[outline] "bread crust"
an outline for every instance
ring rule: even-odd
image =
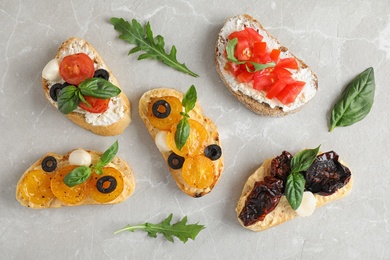
[[[184,94],[174,89],[168,88],[159,88],[148,91],[141,96],[139,103],[139,114],[154,141],[159,130],[153,126],[147,118],[148,110],[148,106],[152,99],[167,96],[173,96],[182,101]],[[214,181],[212,185],[203,189],[193,188],[184,181],[181,169],[175,170],[168,166],[168,167],[178,186],[183,192],[192,197],[200,197],[206,195],[212,190],[219,180],[224,167],[224,160],[223,155],[217,160],[212,161],[214,165]],[[195,107],[189,112],[190,118],[198,121],[205,127],[208,133],[208,137],[207,144],[217,144],[222,148],[217,127],[209,118],[204,115],[198,102],[197,101]],[[169,152],[161,152],[166,162],[171,152]]]
[[[124,116],[120,118],[117,122],[107,125],[93,125],[87,122],[84,114],[74,111],[66,115],[71,121],[85,129],[99,135],[107,136],[120,135],[131,122],[131,106],[129,100],[123,91],[118,95],[122,101],[123,110]],[[110,82],[119,88],[121,88],[117,80],[111,71],[107,66],[99,54],[91,44],[84,40],[76,37],[72,37],[62,43],[57,52],[55,58],[61,60],[69,51],[71,49],[75,48],[76,45],[80,50],[80,52],[83,52],[90,56],[94,63],[103,68],[109,72]],[[49,83],[46,79],[42,78],[42,83],[44,92],[46,97],[50,102],[54,106],[57,108],[57,102],[53,101],[50,96],[50,87]]]
[[[277,39],[271,35],[269,33],[260,23],[248,14],[243,14],[227,19],[218,36],[218,39],[216,44],[215,59],[216,70],[224,84],[235,97],[249,109],[258,115],[274,117],[279,117],[298,112],[302,109],[303,104],[291,110],[284,111],[282,107],[277,105],[275,107],[271,107],[268,103],[260,101],[242,92],[238,87],[238,90],[235,86],[240,84],[235,78],[233,79],[225,69],[226,62],[225,53],[226,46],[228,42],[227,38],[223,35],[225,30],[228,30],[231,34],[234,30],[229,30],[230,23],[233,21],[239,20],[245,23],[253,25],[258,29],[266,35],[270,39],[279,46],[278,49],[282,52],[280,54],[287,53],[298,61],[299,70],[305,69],[309,70],[313,79],[311,83],[316,91],[318,88],[318,79],[315,73],[311,70],[309,66],[290,52],[287,47],[281,45]],[[252,89],[252,82],[247,84],[242,84]]]
[[[294,218],[298,216],[296,212],[290,206],[285,195],[282,196],[278,204],[275,209],[266,216],[263,221],[259,221],[249,226],[245,226],[239,217],[240,212],[241,212],[245,205],[247,198],[250,194],[256,182],[263,181],[265,176],[270,176],[272,158],[265,160],[263,164],[249,177],[245,184],[240,197],[237,204],[236,211],[238,220],[241,225],[246,228],[250,230],[258,232],[276,226]],[[327,196],[322,196],[314,193],[316,200],[316,208],[324,205],[328,203],[342,198],[348,195],[351,191],[353,184],[353,175],[347,184],[343,187],[331,195]],[[339,160],[340,164],[346,165],[344,161]]]
[[[132,170],[128,164],[123,160],[120,157],[116,156],[113,159],[106,167],[111,167],[115,168],[121,172],[123,179],[124,184],[124,188],[121,194],[115,199],[109,202],[103,203],[98,202],[87,196],[84,200],[77,204],[68,204],[62,201],[57,198],[52,199],[49,203],[44,205],[36,204],[24,198],[21,190],[23,181],[30,172],[34,170],[42,170],[42,166],[41,166],[43,159],[48,156],[52,156],[56,159],[57,163],[57,169],[70,165],[69,162],[69,157],[73,150],[63,155],[50,152],[41,158],[28,168],[23,174],[19,180],[16,187],[16,198],[21,204],[21,205],[36,209],[51,208],[58,208],[64,206],[77,206],[93,204],[97,204],[101,205],[106,204],[114,204],[122,202],[132,195],[134,191],[135,185],[135,181],[134,176]],[[92,163],[94,166],[101,157],[103,153],[98,151],[90,150],[85,150],[91,155]],[[53,177],[56,172],[55,171],[51,172],[45,172]]]

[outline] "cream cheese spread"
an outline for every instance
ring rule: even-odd
[[[277,49],[281,46],[276,39],[272,38],[269,34],[256,23],[248,19],[244,16],[240,15],[228,20],[220,33],[221,39],[219,39],[217,46],[217,53],[218,57],[217,61],[223,75],[233,91],[239,91],[246,95],[251,97],[259,102],[268,104],[271,108],[280,107],[286,112],[294,110],[306,104],[315,94],[317,90],[316,87],[316,77],[309,68],[301,68],[296,71],[292,70],[293,75],[291,76],[296,80],[306,82],[305,86],[294,102],[288,105],[285,105],[275,98],[271,99],[266,98],[266,93],[257,90],[253,88],[253,83],[247,83],[245,84],[238,82],[234,76],[224,69],[228,61],[225,52],[226,47],[228,40],[228,36],[233,32],[242,30],[246,27],[251,27],[257,31],[263,36],[263,41],[266,42],[268,50]],[[294,57],[289,50],[281,51],[280,58]],[[298,65],[300,62],[298,59]]]

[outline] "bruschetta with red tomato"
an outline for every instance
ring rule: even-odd
[[[108,136],[121,134],[131,121],[130,116],[130,102],[126,96],[120,88],[117,80],[102,59],[98,53],[88,42],[83,39],[72,37],[64,42],[59,48],[55,58],[49,61],[42,71],[42,79],[43,87],[46,97],[50,102],[54,106],[76,124],[99,135],[103,135]]]
[[[313,98],[318,88],[318,80],[316,75],[305,63],[290,52],[287,48],[283,46],[256,20],[247,14],[243,14],[234,17],[227,20],[221,30],[217,41],[215,62],[217,70],[222,80],[226,86],[235,97],[251,110],[259,115],[272,116],[284,116],[298,111]]]

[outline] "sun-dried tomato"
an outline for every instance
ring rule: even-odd
[[[287,179],[287,178],[291,171],[291,167],[290,165],[292,157],[292,156],[289,152],[285,151],[283,151],[281,155],[274,158],[271,163],[271,167],[270,172],[271,176],[272,176],[283,181],[283,187],[285,183]],[[282,189],[283,193],[284,191],[284,186]]]
[[[306,184],[305,189],[323,196],[331,195],[339,189],[345,186],[349,181],[351,177],[351,173],[349,169],[338,161],[339,155],[333,151],[332,151],[318,155],[313,163],[305,173]]]
[[[283,184],[282,180],[269,176],[264,177],[264,181],[256,182],[252,190],[245,203],[244,207],[240,213],[239,216],[245,226],[253,225],[255,222],[264,220],[265,216],[273,210],[277,206],[282,195],[282,190]]]

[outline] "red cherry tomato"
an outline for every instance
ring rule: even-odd
[[[83,109],[89,112],[94,113],[101,113],[105,112],[108,108],[109,103],[110,99],[101,99],[89,96],[84,96],[84,99],[92,106],[90,107],[86,104],[80,101],[79,106]]]
[[[90,57],[83,53],[76,53],[78,54],[69,55],[63,58],[63,60],[61,61],[59,69],[61,77],[67,82],[74,85],[78,85],[85,80],[93,77],[94,73],[94,64]]]

